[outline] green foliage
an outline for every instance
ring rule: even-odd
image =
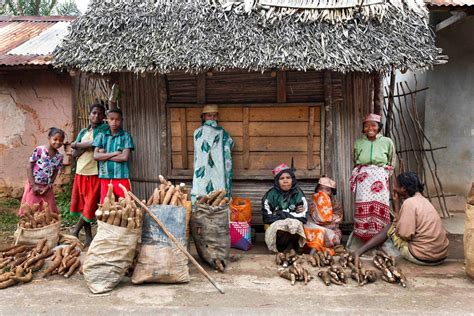
[[[64,16],[79,16],[81,13],[78,8],[75,1],[73,0],[69,0],[58,4],[55,9],[57,15]]]
[[[3,232],[11,232],[15,230],[19,219],[15,212],[2,211],[1,213],[0,211],[0,231]]]
[[[0,200],[0,208],[16,208],[16,209],[20,207],[20,202],[18,199],[12,198],[8,198]]]
[[[74,225],[78,221],[78,216],[74,215],[70,213],[70,204],[72,192],[73,179],[72,176],[68,184],[62,184],[62,191],[56,195],[56,199],[57,205],[60,211],[61,219],[62,223],[68,226]]]
[[[0,8],[0,14],[4,15],[27,16],[39,16],[62,15],[71,15],[76,16],[81,14],[74,0],[68,0],[62,3],[58,3],[58,0],[6,0],[4,6]]]

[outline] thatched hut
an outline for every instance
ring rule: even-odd
[[[232,1],[205,0],[189,3],[182,1],[97,1],[92,1],[86,14],[75,21],[69,35],[55,54],[56,66],[79,70],[83,73],[104,74],[119,84],[121,94],[119,103],[125,114],[125,127],[134,136],[137,148],[132,157],[132,187],[138,195],[145,197],[156,184],[160,173],[172,179],[189,183],[192,178],[193,150],[192,132],[200,124],[199,111],[203,104],[214,103],[221,107],[220,120],[236,141],[234,152],[234,195],[251,197],[254,209],[254,223],[261,223],[259,200],[272,181],[271,168],[278,163],[294,161],[298,176],[307,193],[311,192],[318,177],[326,173],[338,180],[339,198],[344,203],[347,221],[352,221],[352,206],[348,183],[352,165],[352,143],[360,133],[362,115],[370,111],[379,112],[383,98],[381,87],[383,74],[394,69],[426,69],[434,63],[438,52],[427,24],[425,9],[415,1],[385,0],[305,1],[276,0]]]

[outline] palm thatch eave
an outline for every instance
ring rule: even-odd
[[[239,14],[233,11],[226,11],[218,5],[181,3],[163,4],[158,5],[134,0],[102,1],[93,0],[87,13],[73,23],[70,33],[54,53],[54,63],[56,67],[76,68],[84,72],[105,73],[128,71],[137,73],[146,72],[166,73],[180,71],[195,73],[208,70],[242,69],[252,71],[263,71],[272,69],[315,70],[326,69],[341,72],[386,72],[394,68],[405,70],[427,69],[434,64],[438,51],[434,43],[434,37],[427,24],[426,18],[409,10],[401,14],[395,7],[387,6],[383,20],[361,18],[334,24],[326,21],[303,22],[288,16],[274,20],[270,23],[257,13]]]

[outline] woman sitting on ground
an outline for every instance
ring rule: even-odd
[[[416,264],[423,265],[436,265],[441,263],[447,258],[449,241],[447,235],[437,211],[429,201],[421,194],[423,190],[423,185],[416,174],[412,172],[401,173],[397,178],[398,185],[394,189],[394,198],[395,218],[393,223],[385,226],[383,230],[354,253],[356,260],[365,252],[382,244],[389,238],[400,252],[401,256],[407,260]],[[400,208],[400,198],[405,199]]]
[[[298,250],[305,245],[305,236],[303,226],[306,222],[306,218],[308,207],[307,202],[302,191],[299,187],[293,170],[285,164],[281,164],[275,168],[272,172],[274,176],[274,183],[273,188],[266,192],[262,200],[262,207],[263,221],[265,225],[265,241],[269,250],[276,252],[285,252],[291,249]]]
[[[329,251],[330,255],[335,255],[334,247],[340,244],[341,238],[341,232],[338,225],[342,221],[343,213],[342,207],[335,201],[334,196],[336,193],[336,182],[328,177],[322,177],[319,180],[310,204],[308,220],[304,227],[306,238],[306,244],[311,250],[311,254],[318,252],[324,252]]]

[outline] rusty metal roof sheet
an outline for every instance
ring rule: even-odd
[[[49,54],[53,51],[67,33],[68,27],[73,17],[6,17],[2,16],[0,19],[0,66],[29,65],[46,65],[50,63],[51,57]]]
[[[427,5],[436,6],[474,6],[474,0],[425,0],[425,2]]]
[[[26,42],[9,51],[8,54],[25,55],[46,55],[52,53],[55,48],[68,33],[69,22],[58,22],[53,25],[39,34],[38,36],[32,38]]]

